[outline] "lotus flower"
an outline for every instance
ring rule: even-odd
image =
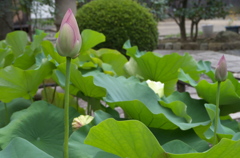
[[[149,80],[146,81],[146,82],[151,89],[157,94],[158,94],[158,95],[160,98],[164,96],[164,84],[158,81],[158,82],[153,81]]]
[[[228,73],[227,70],[227,66],[226,61],[224,55],[223,55],[219,61],[215,71],[215,79],[220,82],[225,81],[227,77]]]
[[[88,124],[92,121],[94,117],[87,115],[81,115],[81,116],[74,118],[73,123],[72,121],[72,126],[74,130],[76,130],[83,126]]]
[[[59,36],[56,42],[56,48],[59,55],[67,57],[75,58],[79,55],[80,47],[81,49],[82,40],[80,34],[79,28],[78,27],[77,22],[73,13],[71,9],[68,9],[68,10],[64,16],[64,17],[61,24],[59,32]]]

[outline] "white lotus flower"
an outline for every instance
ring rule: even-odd
[[[157,94],[158,94],[160,98],[164,96],[164,84],[158,81],[158,82],[153,81],[149,80],[146,81],[146,82],[151,89]]]
[[[73,123],[72,121],[72,126],[74,130],[76,130],[83,126],[88,124],[92,121],[94,117],[87,115],[81,115],[78,117],[74,118]]]

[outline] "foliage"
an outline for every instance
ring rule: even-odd
[[[167,0],[166,3],[166,4],[168,7],[167,13],[169,17],[174,19],[175,23],[176,22],[180,29],[181,40],[184,41],[188,40],[187,39],[186,34],[185,22],[186,16],[185,14],[187,6],[188,0],[177,0],[179,1],[171,0]]]
[[[55,5],[54,1],[50,0],[35,0],[32,2],[31,9],[31,13],[34,14],[35,18],[33,21],[33,28],[39,28],[39,29],[43,27],[43,26],[50,25],[54,25]],[[41,17],[44,15],[40,14],[44,12],[48,13],[52,16],[50,17],[48,17],[48,19]]]
[[[186,11],[186,17],[191,20],[192,24],[191,25],[191,38],[194,42],[197,38],[198,34],[198,25],[200,21],[204,19],[204,20],[216,18],[225,18],[225,17],[228,13],[228,8],[224,2],[219,0],[211,0],[203,1],[201,0],[197,2],[193,1],[191,1],[189,5],[191,6],[189,10],[189,7]],[[193,33],[193,32],[195,28],[195,33]]]
[[[127,0],[96,0],[88,3],[78,10],[76,17],[80,29],[90,29],[95,30],[102,33],[106,36],[106,42],[99,45],[95,48],[112,48],[124,52],[122,48],[123,45],[126,40],[130,39],[133,44],[138,46],[140,50],[146,50],[150,51],[154,50],[157,46],[158,41],[158,37],[157,24],[148,10],[141,6],[135,2]]]
[[[229,6],[226,5],[223,1],[219,0],[201,0],[195,1],[181,0],[177,1],[173,0],[167,0],[167,4],[169,7],[168,11],[168,15],[176,21],[180,28],[181,34],[181,38],[182,40],[186,40],[185,19],[187,18],[191,20],[191,38],[194,42],[197,38],[198,34],[198,25],[200,21],[204,19],[204,20],[216,18],[224,18],[228,13]],[[195,33],[193,33],[193,32],[195,28]]]
[[[124,157],[143,158],[147,157],[180,158],[228,157],[235,158],[239,157],[240,133],[239,123],[231,119],[229,113],[240,112],[240,84],[229,71],[226,81],[221,83],[220,102],[221,119],[219,120],[217,133],[218,143],[212,147],[208,145],[214,143],[214,133],[213,129],[216,111],[216,89],[217,85],[211,63],[206,61],[196,62],[188,53],[182,56],[176,53],[164,56],[153,52],[143,52],[138,50],[137,46],[131,46],[130,40],[124,44],[129,60],[118,51],[104,48],[97,50],[91,49],[105,40],[105,35],[91,30],[83,30],[81,35],[83,40],[83,45],[80,51],[80,56],[73,60],[71,67],[70,90],[70,124],[75,117],[86,114],[86,109],[81,108],[79,104],[79,98],[85,100],[93,114],[94,118],[91,122],[75,131],[70,130],[69,147],[70,158],[113,158]],[[10,157],[17,158],[32,157],[41,158],[62,157],[64,124],[63,119],[63,93],[46,86],[41,92],[43,97],[41,101],[34,101],[34,96],[37,92],[38,87],[48,79],[60,86],[65,88],[65,70],[66,63],[63,57],[59,56],[50,41],[44,40],[46,33],[40,31],[34,38],[34,42],[29,42],[24,32],[18,31],[8,34],[6,40],[0,42],[0,57],[1,61],[0,76],[1,101],[0,108],[0,157]],[[188,92],[181,93],[174,90],[178,80],[188,83],[195,88],[201,100],[192,98]],[[147,80],[164,82],[164,96],[160,98],[147,84]],[[116,106],[122,108],[125,114],[125,118],[120,118],[119,113],[115,110]],[[201,74],[208,76],[211,81],[210,83],[205,80],[199,80]]]
[[[134,0],[140,3],[142,5],[150,9],[150,11],[154,16],[156,20],[162,20],[166,18],[167,17],[166,12],[167,7],[166,5],[166,1],[164,0]]]
[[[6,18],[2,16],[5,11],[8,14],[13,14],[15,20],[14,22],[18,24],[20,26],[20,30],[22,30],[25,24],[32,25],[34,29],[35,28],[39,27],[41,25],[50,24],[48,23],[53,23],[53,19],[49,18],[47,23],[47,20],[41,20],[42,15],[40,14],[43,12],[48,12],[52,15],[54,14],[53,9],[54,11],[54,1],[50,0],[13,0],[10,8],[5,6],[6,4],[6,2],[2,2],[0,6],[4,6],[6,7],[3,7],[1,12],[0,15],[1,18]],[[34,15],[36,18],[34,20],[30,18],[31,14],[35,14]],[[48,10],[46,10],[46,7],[44,8],[45,5],[49,6]],[[12,30],[14,29],[12,28],[11,28]]]
[[[77,4],[77,8],[79,8],[91,1],[93,0],[76,0]]]

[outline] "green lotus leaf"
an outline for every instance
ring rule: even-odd
[[[105,96],[106,94],[106,90],[103,88],[99,86],[95,85],[93,76],[83,76],[79,70],[78,70],[76,65],[75,64],[71,64],[71,74],[70,81],[71,83],[70,90],[72,94],[75,93],[75,96],[77,92],[80,91],[86,96],[96,98],[100,98]],[[61,83],[59,84],[63,87],[65,86],[65,82],[64,77],[60,77],[65,75],[65,64],[61,64],[58,66],[58,70],[54,72],[54,78],[57,83]]]
[[[69,153],[71,158],[91,158],[95,156],[97,152],[101,151],[101,150],[92,146],[84,144],[84,140],[86,137],[89,131],[92,126],[93,125],[85,125],[76,131],[70,136],[69,141]]]
[[[205,152],[201,153],[197,153],[181,154],[170,154],[169,153],[168,158],[207,158],[205,157],[217,158],[221,157],[228,158],[238,158],[240,155],[239,153],[240,149],[239,150],[240,141],[235,141],[224,138],[218,144],[214,146],[209,150]]]
[[[240,132],[236,133],[232,139],[232,140],[236,141],[239,141],[240,139]]]
[[[124,70],[124,65],[127,61],[126,57],[119,52],[115,50],[109,49],[101,49],[96,52],[101,60],[105,63],[111,65],[111,66],[115,73],[119,76],[125,76],[126,74],[126,72]]]
[[[178,77],[180,81],[182,81],[186,83],[189,83],[192,87],[193,85],[193,87],[197,85],[196,81],[191,78],[189,74],[187,74],[181,69],[180,69]]]
[[[173,113],[171,109],[164,107],[159,104],[159,97],[149,88],[145,82],[141,82],[137,79],[133,77],[129,78],[121,77],[114,77],[100,73],[91,74],[94,76],[94,83],[98,86],[104,87],[107,92],[107,96],[103,99],[113,108],[117,106],[122,108],[126,114],[130,117],[141,121],[149,127],[165,129],[173,129],[180,128],[186,130],[200,125],[205,126],[210,125],[210,120],[206,111],[203,105],[205,102],[202,100],[196,100],[192,99],[188,93],[180,93],[176,92],[171,95],[167,98],[166,104],[173,102],[174,108],[180,114],[181,112],[181,117],[177,116]],[[187,119],[189,122],[192,117],[192,122],[188,124]],[[174,102],[176,101],[182,101],[180,102]],[[178,108],[182,106],[184,108]]]
[[[220,92],[220,102],[219,100],[220,106],[220,114],[223,116],[240,111],[240,104],[239,106],[240,99],[239,95],[240,96],[236,90],[238,90],[240,83],[235,83],[227,79],[226,81],[221,83]],[[216,104],[216,97],[217,87],[217,83],[209,83],[205,80],[201,80],[196,87],[197,92],[199,96],[200,97],[207,101],[207,102],[212,104]]]
[[[199,135],[199,137],[213,144],[214,142],[214,123],[212,123],[207,130],[207,128],[201,128],[206,130],[207,131],[200,130],[198,129],[202,127],[198,127],[194,128],[195,132]],[[218,127],[216,132],[217,134],[218,141],[219,141],[223,138],[227,138],[231,139],[235,134],[235,131],[228,127],[223,125],[222,124],[220,120],[218,120]],[[216,106],[212,104],[205,104],[206,109],[210,118],[212,122],[215,122],[216,112]]]
[[[207,73],[214,70],[213,69],[211,66],[211,62],[210,61],[206,61],[200,60],[200,62],[199,60],[197,64],[198,68],[198,71],[202,71],[206,73]]]
[[[233,131],[237,133],[238,132],[240,131],[240,123],[239,125],[238,121],[235,120],[230,117],[230,118],[225,120],[221,119],[222,126],[223,124],[224,126],[229,128],[233,130]]]
[[[121,158],[119,156],[109,153],[103,151],[99,151],[93,158],[104,158],[102,157],[107,158]]]
[[[220,157],[229,158],[238,158],[240,149],[239,150],[240,141],[235,141],[224,138],[216,145],[210,149],[204,152],[200,153],[184,153],[187,152],[197,152],[187,145],[183,143],[174,143],[175,146],[168,146],[166,150],[175,152],[174,154],[166,151],[160,145],[152,134],[145,125],[138,121],[133,120],[129,121],[116,121],[112,119],[107,119],[96,126],[92,127],[90,131],[85,140],[85,143],[99,148],[107,152],[116,154],[121,157],[142,158],[148,157],[175,158],[203,158],[207,157],[216,158]],[[164,135],[160,136],[164,139]],[[176,150],[176,145],[178,146]],[[179,151],[185,149],[187,150]]]
[[[197,151],[187,144],[179,140],[174,140],[172,141],[171,141],[167,143],[162,146],[166,152],[176,154],[192,153],[196,153]]]
[[[104,63],[102,63],[101,66],[102,69],[105,74],[108,74],[112,76],[116,75],[116,72],[115,74],[114,70],[111,65]]]
[[[37,61],[37,56],[42,53],[41,42],[42,42],[44,38],[47,34],[42,31],[38,30],[40,31],[37,31],[37,35],[36,33],[33,38],[34,38],[32,43],[29,45],[25,46],[24,51],[23,53],[17,56],[15,56],[13,63],[14,66],[25,70],[31,68],[33,66],[34,68],[34,65]],[[42,61],[41,62],[42,64]]]
[[[37,53],[37,51],[33,51],[30,47],[31,46],[26,46],[24,53],[16,58],[13,63],[13,66],[17,67],[21,69],[25,70],[29,68],[33,65],[34,65],[36,61],[35,62],[35,57]]]
[[[49,62],[44,63],[40,68],[33,70],[23,70],[13,66],[4,67],[6,68],[0,70],[0,90],[1,88],[0,95],[0,100],[7,103],[16,98],[20,98],[21,97],[27,99],[32,99],[32,98],[36,93],[38,89],[38,87],[46,77],[47,77],[51,74],[53,67],[53,65]]]
[[[73,133],[69,139],[69,153],[71,158],[108,158],[119,158],[119,157],[110,153],[108,153],[98,148],[85,144],[84,145],[84,141],[92,126],[93,125],[85,125],[78,130]],[[104,157],[101,157],[102,156]]]
[[[6,59],[6,57],[10,55],[11,56],[13,56],[12,52],[10,48],[0,48],[0,66],[1,68],[7,66],[5,65],[7,57]]]
[[[197,65],[198,67],[198,71],[202,72],[208,76],[212,81],[215,81],[215,75],[214,70],[211,65],[211,62],[207,61],[204,61],[200,60]]]
[[[83,53],[92,48],[98,44],[104,42],[105,40],[105,36],[101,33],[97,32],[93,30],[88,29],[84,29],[86,30],[83,30],[81,34],[82,40],[82,46],[80,52]]]
[[[115,50],[109,49],[101,49],[97,51],[91,49],[87,51],[86,52],[79,55],[79,63],[75,63],[75,64],[80,66],[81,69],[88,70],[99,68],[100,71],[102,71],[107,74],[114,75],[126,75],[126,74],[123,68],[125,63],[127,62],[127,61],[126,57],[119,52]]]
[[[167,96],[174,92],[176,83],[177,83],[178,77],[179,69],[182,69],[185,73],[191,75],[189,76],[195,80],[199,80],[200,74],[197,70],[197,64],[195,60],[188,54],[183,55],[185,56],[180,56],[179,54],[175,53],[168,55],[162,56],[158,55],[152,52],[148,52],[144,54],[131,54],[131,57],[134,58],[134,59],[137,64],[135,64],[135,68],[131,68],[131,71],[135,70],[137,72],[141,72],[138,75],[142,77],[146,80],[149,79],[155,81],[159,81],[163,83],[164,83],[164,94]],[[134,74],[134,71],[129,73]]]
[[[116,121],[113,119],[107,119],[96,126],[92,127],[84,142],[85,143],[101,149],[107,152],[117,155],[121,157],[131,157],[135,158],[146,157],[156,158],[165,152],[164,151],[156,139],[145,125],[140,122],[135,120],[125,121]]]
[[[64,107],[64,105],[65,93],[61,93],[55,90],[50,87],[46,87],[42,92],[42,94],[41,92],[43,98],[41,98],[49,103],[54,105],[58,107],[63,109]],[[76,109],[79,113],[84,114],[85,114],[85,110],[79,106],[77,101],[74,97],[70,95],[69,98],[69,106],[70,106]]]
[[[13,138],[20,137],[25,139],[37,147],[51,156],[61,158],[63,155],[62,151],[63,147],[64,129],[64,110],[62,109],[47,103],[44,101],[39,101],[33,103],[30,107],[24,110],[14,113],[11,118],[11,122],[6,126],[0,129],[0,146],[4,149]],[[78,112],[72,108],[70,108],[70,116],[69,123],[71,123],[74,117],[80,116]]]
[[[98,148],[85,144],[84,145],[84,141],[91,128],[104,120],[105,120],[112,117],[111,115],[100,110],[94,112],[94,119],[91,123],[80,128],[77,131],[73,132],[69,139],[69,149],[70,157],[73,158],[103,158],[101,157],[108,158],[117,158],[118,156],[105,152]]]
[[[124,67],[125,71],[130,75],[128,76],[135,76],[141,79],[145,79],[141,76],[143,76],[142,72],[138,69],[137,63],[134,58],[130,58],[128,62],[126,63]]]
[[[210,149],[209,144],[210,143],[202,139],[197,135],[193,129],[185,130],[178,129],[172,130],[167,130],[152,128],[150,128],[151,131],[159,142],[161,144],[162,144],[164,149],[165,149],[164,145],[175,140],[178,140],[184,143],[185,143],[185,145],[183,144],[184,147],[186,144],[192,148],[194,150],[198,152],[204,152]],[[176,150],[173,148],[169,148],[169,150]],[[186,150],[185,152],[187,153]],[[179,145],[181,145],[180,143]],[[172,153],[171,151],[170,153]]]
[[[96,125],[105,120],[109,118],[112,118],[119,119],[119,115],[118,117],[115,117],[115,115],[112,115],[108,113],[101,110],[98,110],[94,112],[94,120],[91,122],[95,123],[93,124]]]
[[[41,44],[41,43],[43,40],[47,35],[48,34],[44,32],[44,31],[36,29],[36,31],[35,29],[36,33],[33,37],[33,42],[31,44],[31,48],[33,51],[42,45]]]
[[[65,78],[66,78],[64,73],[66,72],[61,72],[60,70],[56,69],[53,71],[52,78],[57,84],[63,88],[64,86],[65,88]],[[71,84],[73,83],[70,83],[70,94],[75,95],[77,95],[78,91],[79,91],[76,87]]]
[[[25,50],[25,46],[27,45],[28,41],[28,36],[26,32],[22,31],[13,31],[15,32],[8,33],[6,37],[6,41],[11,47],[13,51],[14,56],[17,57],[23,54]]]
[[[66,61],[66,59],[58,54],[55,49],[53,45],[50,41],[43,41],[41,44],[43,51],[45,55],[45,56],[50,57],[48,56],[52,57],[49,59],[54,59],[56,63],[56,65],[57,65]]]
[[[13,139],[3,151],[0,151],[0,157],[3,158],[28,158],[32,157],[37,158],[53,158],[53,157],[49,155],[35,146],[31,143],[24,139],[19,137],[17,137]]]
[[[8,103],[5,103],[1,102],[0,105],[0,128],[3,127],[8,124],[8,122],[11,116],[14,112],[19,111],[23,109],[25,109],[29,107],[31,103],[30,100],[26,100],[22,98],[19,98],[15,99]],[[7,113],[5,107],[5,105],[7,108]]]
[[[187,122],[191,123],[192,122],[192,118],[187,114],[187,107],[183,102],[179,101],[175,101],[170,103],[166,103],[162,101],[160,101],[160,104],[164,107],[166,107],[172,110],[173,113],[177,116],[185,118]]]
[[[89,70],[94,69],[98,67],[98,64],[94,62],[93,58],[97,57],[96,51],[92,49],[90,49],[84,53],[80,53],[78,59],[79,59],[79,63],[76,65],[79,65],[82,69],[87,70]]]

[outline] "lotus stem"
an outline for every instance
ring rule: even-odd
[[[31,99],[29,99],[31,102],[32,104],[34,101],[34,99],[31,95],[29,91],[28,95],[29,93],[29,98]]]
[[[87,97],[87,115],[90,115],[91,117],[92,113],[92,102],[90,100],[92,99],[89,97]]]
[[[43,88],[46,99],[48,102],[48,99],[46,87],[44,80],[43,83]]]
[[[54,89],[52,97],[51,103],[52,105],[55,99],[55,97],[57,85],[56,86],[55,84]]]
[[[64,158],[68,158],[69,157],[68,146],[69,130],[69,93],[70,77],[70,71],[71,61],[71,57],[66,57],[66,72],[65,89],[65,93],[64,110]]]
[[[220,112],[219,109],[219,105],[220,93],[220,89],[221,81],[216,82],[218,83],[217,86],[216,101],[216,113],[215,117],[214,130],[214,144],[212,145],[216,145],[218,142],[217,134],[218,124]]]
[[[88,98],[87,111],[87,115],[91,115],[91,103],[90,105],[89,100]]]
[[[8,110],[7,105],[8,104],[4,103],[5,112],[6,122],[6,126],[10,121],[10,116]]]

